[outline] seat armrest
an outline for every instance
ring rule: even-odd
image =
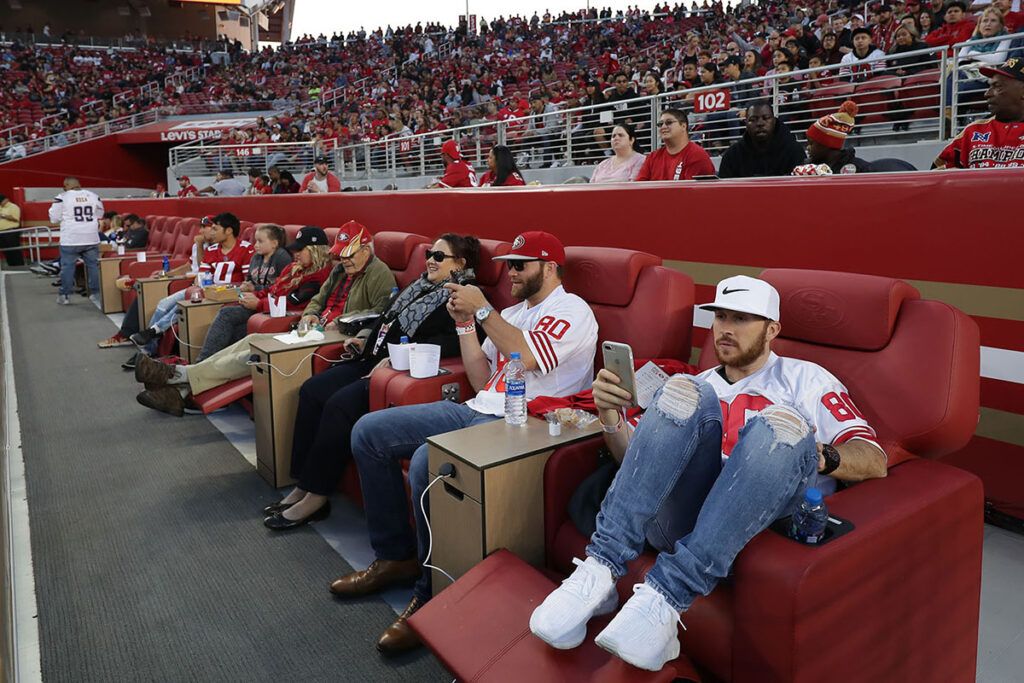
[[[128,275],[134,279],[137,279],[150,276],[154,273],[162,269],[162,259],[153,259],[142,262],[126,259],[121,262],[120,267],[120,275]],[[172,269],[188,263],[188,259],[174,258],[169,260],[169,265]]]
[[[733,679],[765,681],[863,680],[973,680],[976,664],[983,533],[983,494],[980,480],[964,471],[930,460],[914,459],[891,469],[887,478],[866,481],[827,498],[830,514],[852,521],[856,529],[820,547],[805,547],[768,529],[754,538],[737,557],[734,567],[735,613]],[[889,639],[898,638],[902,662],[865,654],[892,651]],[[879,619],[890,623],[880,628]]]
[[[312,373],[315,375],[329,368],[335,363],[340,360],[347,351],[343,343],[335,343],[321,346],[317,351],[317,355],[313,357]]]
[[[247,322],[246,329],[247,334],[266,333],[287,333],[290,329],[292,324],[299,319],[299,315],[289,315],[275,318],[263,313],[257,313],[249,317]]]
[[[460,358],[442,359],[440,366],[450,371],[450,374],[442,374],[435,377],[422,379],[412,378],[407,371],[396,371],[390,368],[377,370],[370,379],[370,411],[401,405],[408,405],[432,402],[446,398],[444,388],[453,385],[458,387],[457,402],[464,402],[475,395],[464,369]]]

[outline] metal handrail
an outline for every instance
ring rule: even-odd
[[[55,244],[59,244],[59,239],[55,242],[53,236],[53,227],[49,225],[41,225],[22,228],[16,228],[0,231],[0,234],[20,233],[29,237],[29,244],[2,248],[0,250],[1,251],[29,250],[29,260],[37,262],[41,260],[41,249]],[[46,238],[45,244],[41,242],[38,236],[40,232],[45,232]]]
[[[69,129],[34,140],[14,143],[25,149],[26,154],[12,158],[6,158],[9,150],[16,145],[10,143],[7,148],[0,149],[0,165],[16,159],[43,153],[55,148],[62,147],[101,137],[116,132],[121,132],[160,120],[162,116],[158,109],[154,108],[143,112],[122,117],[80,128]]]

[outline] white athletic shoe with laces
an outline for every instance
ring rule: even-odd
[[[578,568],[534,610],[530,619],[530,628],[535,635],[556,649],[571,649],[580,645],[586,636],[587,623],[592,616],[610,613],[619,603],[610,569],[593,558],[588,557],[584,562],[574,557],[573,562]]]
[[[596,644],[634,666],[645,670],[660,671],[666,663],[678,657],[680,650],[676,625],[682,623],[678,612],[672,608],[661,594],[645,583],[634,585],[634,594],[607,626],[595,638]]]

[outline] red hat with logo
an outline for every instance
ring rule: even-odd
[[[496,261],[512,261],[516,260],[525,261],[538,260],[549,261],[561,266],[565,264],[565,250],[560,240],[552,234],[541,231],[529,231],[518,235],[513,242],[512,249],[508,254],[492,258]]]
[[[355,221],[350,221],[343,225],[340,229],[335,242],[330,251],[333,254],[339,255],[343,258],[349,258],[355,254],[361,247],[372,243],[372,237],[366,228],[361,224]]]
[[[461,154],[458,145],[455,140],[449,139],[443,143],[441,150],[442,154],[445,154],[455,160],[461,159]]]
[[[181,181],[187,183],[191,181],[187,175],[183,175],[176,178],[178,179],[176,180]]]
[[[205,216],[200,220],[200,224],[205,227],[206,226],[212,226],[214,223],[215,215],[210,214]]]

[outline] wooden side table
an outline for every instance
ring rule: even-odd
[[[127,259],[134,259],[134,257],[125,256],[113,257],[101,258],[98,263],[99,267],[100,285],[103,313],[111,313],[120,312],[124,310],[121,290],[117,288],[115,283],[120,275],[120,263]]]
[[[226,304],[222,302],[212,302],[204,300],[195,303],[186,299],[177,303],[178,327],[178,333],[181,343],[180,354],[188,364],[195,363],[212,322],[220,308]]]
[[[170,277],[160,278],[150,277],[137,279],[135,286],[139,300],[138,310],[140,330],[145,330],[148,326],[154,312],[161,299],[168,295],[168,289],[171,282],[183,280],[193,281],[193,276],[183,276],[174,278]]]
[[[584,429],[564,427],[560,436],[550,436],[546,421],[531,417],[521,426],[508,425],[503,419],[428,438],[428,469],[432,481],[442,464],[451,463],[455,469],[455,476],[436,482],[429,491],[433,547],[431,563],[444,569],[457,579],[489,554],[504,547],[533,565],[542,565],[544,560],[543,472],[548,458],[555,449],[578,441],[597,437],[601,430],[597,422]],[[450,584],[447,577],[433,569],[433,590],[435,594]]]
[[[335,330],[325,332],[324,340],[286,344],[271,337],[260,337],[250,343],[253,355],[257,356],[257,364],[252,366],[253,406],[258,473],[276,489],[295,482],[290,476],[291,451],[299,389],[304,381],[312,375],[312,354],[321,345],[342,343],[348,337]]]

